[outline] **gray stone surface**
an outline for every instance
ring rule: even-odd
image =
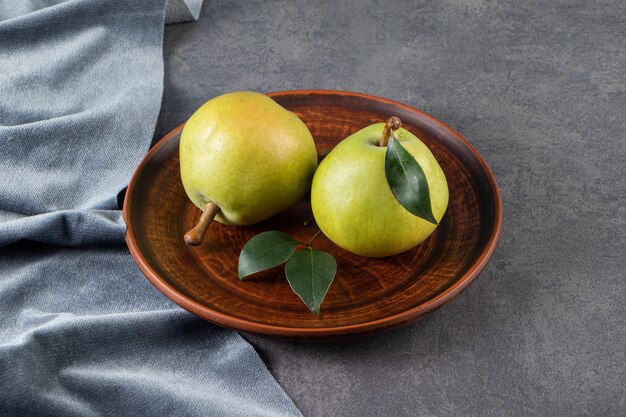
[[[353,90],[386,97],[421,108],[458,130],[477,147],[495,172],[504,204],[504,226],[499,246],[487,270],[457,300],[426,319],[400,329],[351,342],[303,344],[249,337],[283,387],[307,416],[626,416],[626,272],[626,3],[602,1],[398,1],[205,1],[199,22],[166,27],[165,40],[166,81],[162,111],[155,137],[159,137],[186,119],[204,101],[221,93],[244,89],[263,91],[308,88]]]

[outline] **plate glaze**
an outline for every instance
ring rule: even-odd
[[[282,266],[241,281],[237,277],[238,256],[244,244],[257,233],[268,230],[281,230],[305,242],[318,230],[314,222],[304,227],[303,222],[311,216],[310,204],[304,201],[260,224],[249,227],[226,226],[213,222],[201,247],[188,247],[181,238],[197,221],[201,213],[186,197],[179,175],[178,147],[182,125],[164,137],[146,156],[131,179],[124,203],[124,216],[128,226],[127,241],[131,254],[147,278],[164,294],[185,309],[209,321],[244,332],[295,339],[340,338],[398,326],[418,319],[449,302],[471,283],[485,267],[495,248],[501,229],[502,211],[499,193],[494,177],[482,157],[464,138],[441,122],[421,111],[393,101],[363,94],[334,91],[305,90],[269,93],[271,97],[284,107],[294,112],[306,123],[315,139],[319,155],[324,148],[331,149],[342,139],[372,123],[383,122],[393,115],[401,117],[404,127],[416,135],[430,148],[445,172],[450,190],[450,200],[447,212],[436,231],[421,245],[400,255],[382,259],[363,258],[340,249],[322,235],[315,239],[313,246],[331,253],[338,261],[337,275],[326,296],[319,316],[312,314],[287,284]]]

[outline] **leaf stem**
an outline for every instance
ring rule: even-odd
[[[378,143],[378,146],[385,147],[389,142],[393,135],[394,131],[402,127],[402,123],[400,118],[396,116],[392,116],[386,121],[384,128],[383,133]]]
[[[303,222],[303,226],[308,226],[308,225],[314,218],[314,216],[312,215]]]
[[[306,244],[307,247],[311,248],[311,244],[314,239],[321,233],[321,229],[317,231]]]

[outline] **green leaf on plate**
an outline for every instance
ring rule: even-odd
[[[334,258],[329,254],[325,252],[306,248],[295,253],[286,264],[285,271],[287,279],[292,289],[302,300],[313,313],[319,314],[321,305],[326,294],[335,276],[337,268],[337,264]]]
[[[438,224],[432,212],[429,188],[424,172],[418,163],[408,151],[396,140],[393,138],[388,142],[385,158],[385,170],[387,181],[393,193],[401,205],[414,215],[424,219],[434,224]]]
[[[259,234],[250,239],[245,245],[240,253],[238,265],[238,273],[240,280],[252,274],[275,267],[287,261],[294,253],[299,243],[286,234],[278,231],[267,231]]]

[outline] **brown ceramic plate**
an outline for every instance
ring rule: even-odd
[[[234,227],[213,223],[201,247],[187,247],[182,236],[199,218],[200,212],[186,197],[179,175],[178,147],[182,125],[165,136],[147,155],[136,171],[129,185],[124,206],[124,215],[128,226],[127,241],[131,254],[145,275],[165,295],[184,308],[209,321],[244,332],[292,338],[320,339],[367,333],[408,323],[434,311],[451,300],[470,284],[484,268],[494,251],[501,229],[501,202],[494,177],[482,157],[462,136],[431,116],[408,106],[385,99],[356,93],[311,90],[279,92],[268,94],[284,107],[296,113],[307,125],[316,141],[318,153],[324,148],[330,149],[350,134],[372,123],[382,122],[395,114],[402,119],[404,126],[429,146],[445,172],[450,187],[450,202],[446,215],[433,235],[416,248],[400,255],[383,259],[369,259],[354,255],[335,246],[322,235],[315,240],[314,247],[331,253],[338,261],[338,271],[325,299],[319,316],[312,314],[290,288],[284,276],[283,267],[279,267],[242,282],[237,277],[238,256],[244,244],[257,233],[268,230],[282,230],[301,240],[307,240],[318,230],[314,223],[303,228],[303,223],[311,214],[309,203],[305,201],[265,222],[252,227]]]

